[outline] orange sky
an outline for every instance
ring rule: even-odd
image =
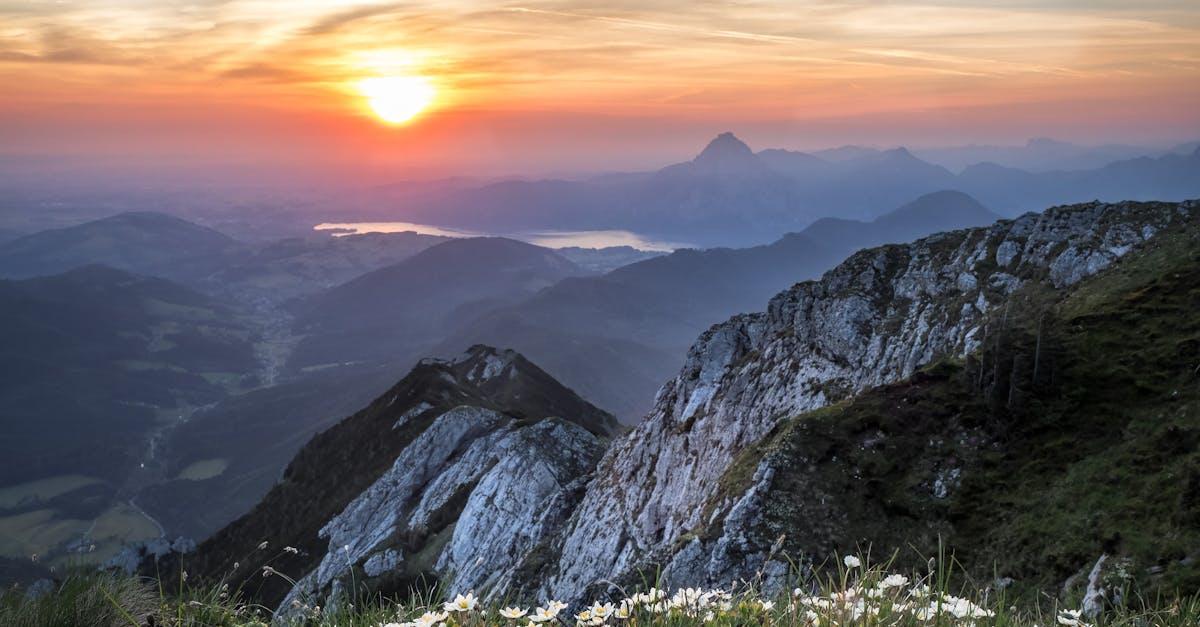
[[[756,147],[816,148],[847,143],[935,145],[975,142],[1018,143],[1038,134],[1099,144],[1106,141],[1170,143],[1200,137],[1200,4],[1191,1],[1093,2],[976,1],[951,3],[637,0],[496,2],[372,2],[296,0],[67,0],[58,2],[0,0],[0,152],[144,158],[158,156],[233,163],[335,162],[390,167],[508,173],[654,165],[686,156],[718,131],[733,130]],[[425,76],[438,92],[432,106],[406,125],[387,126],[372,115],[356,85],[366,77]]]

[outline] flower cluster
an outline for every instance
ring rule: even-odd
[[[837,627],[855,625],[934,625],[950,627],[979,627],[1005,620],[992,610],[969,599],[931,588],[926,577],[913,581],[907,576],[865,567],[858,557],[846,556],[839,581],[829,581],[825,592],[805,592],[801,587],[772,601],[751,588],[736,592],[719,589],[681,588],[672,593],[655,587],[618,600],[597,601],[570,614],[562,614],[568,605],[556,600],[534,608],[508,606],[491,613],[483,609],[474,593],[460,594],[441,605],[440,611],[428,611],[405,623],[387,623],[380,627],[467,627],[489,625],[512,627],[550,627],[559,624],[581,627],[634,627],[657,625],[697,625],[711,623],[715,625],[785,625],[789,627]],[[1090,627],[1076,610],[1059,610],[1056,622],[1064,627]]]
[[[444,627],[446,621],[449,616],[449,612],[426,612],[412,621],[401,623],[387,623],[382,627]]]
[[[466,594],[459,594],[453,599],[442,604],[442,611],[426,611],[410,621],[385,623],[380,627],[446,627],[448,623],[465,624],[471,616],[481,616],[486,613],[480,606],[480,601],[471,591]],[[556,622],[559,613],[568,606],[564,603],[552,600],[543,607],[537,607],[532,614],[526,609],[515,607],[507,607],[498,611],[499,615],[509,621],[516,621],[527,617],[527,626],[535,627]]]
[[[863,620],[873,621],[882,617],[903,622],[974,625],[979,619],[993,618],[996,613],[965,598],[935,591],[925,584],[910,585],[910,579],[902,574],[879,574],[865,575],[856,582],[823,596],[806,594],[799,588],[793,591],[793,600],[788,611],[800,614],[802,624],[821,625],[854,624]],[[862,567],[861,560],[854,556],[846,556],[842,561],[849,572]]]

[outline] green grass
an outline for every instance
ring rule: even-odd
[[[955,567],[952,560],[935,561],[925,569],[901,576],[891,571],[892,563],[871,564],[860,554],[861,565],[842,565],[796,576],[791,586],[770,595],[758,590],[752,582],[721,590],[674,591],[609,589],[609,598],[559,609],[557,618],[541,625],[722,626],[772,625],[794,627],[817,625],[905,626],[909,625],[1027,627],[1060,624],[1059,618],[1071,619],[1072,606],[1022,607],[1010,603],[1001,593],[984,588],[954,588],[947,569]],[[186,627],[225,627],[276,624],[298,626],[376,627],[392,623],[408,623],[426,615],[451,627],[525,626],[540,608],[550,608],[550,598],[524,603],[503,600],[482,602],[467,611],[448,611],[444,604],[451,596],[426,589],[402,599],[367,598],[323,608],[301,602],[277,616],[267,608],[245,601],[241,591],[220,582],[205,586],[192,586],[182,576],[177,588],[167,589],[156,581],[76,570],[37,596],[15,588],[0,595],[0,624],[17,627],[46,627],[67,625]],[[1200,625],[1200,598],[1187,597],[1155,605],[1139,600],[1084,620],[1080,623],[1118,627]],[[520,619],[505,618],[498,611],[509,606],[527,614]]]
[[[0,509],[10,509],[26,503],[47,501],[56,497],[93,484],[101,483],[100,479],[76,474],[55,476],[0,488]]]
[[[87,554],[90,561],[101,562],[116,554],[126,544],[157,538],[161,533],[157,525],[140,511],[125,502],[115,504],[98,517],[91,528],[89,536],[95,548]]]
[[[90,523],[84,520],[58,518],[55,509],[40,509],[10,516],[0,517],[0,555],[20,559],[30,559],[35,556],[45,556],[57,547],[84,534]]]
[[[53,566],[61,567],[73,562],[84,561],[91,563],[100,563],[116,554],[127,543],[156,538],[160,533],[158,527],[142,513],[124,502],[113,504],[94,519],[69,518],[57,509],[42,508],[0,518],[0,556],[22,560],[36,559]],[[64,550],[68,543],[89,537],[88,550],[83,553],[69,553]]]
[[[201,481],[219,476],[225,472],[229,465],[229,460],[222,458],[214,458],[197,461],[190,464],[179,472],[177,479],[196,481]]]
[[[0,624],[10,627],[70,627],[81,626],[98,627],[137,626],[148,625],[161,614],[163,600],[144,582],[133,578],[94,574],[72,574],[53,586],[52,590],[39,596],[27,595],[23,590],[10,590],[0,598]]]

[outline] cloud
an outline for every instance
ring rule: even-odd
[[[759,0],[733,3],[722,0],[511,0],[511,4],[479,0],[203,0],[151,2],[135,0],[5,3],[0,0],[0,70],[8,81],[37,81],[41,93],[83,98],[105,94],[113,73],[92,66],[123,66],[121,98],[158,97],[167,101],[181,89],[199,101],[210,88],[215,98],[251,102],[261,97],[293,107],[353,111],[353,82],[369,76],[420,72],[436,83],[446,108],[600,112],[728,110],[731,116],[783,110],[890,111],[1013,102],[1029,93],[1060,101],[1086,102],[1099,96],[1124,100],[1134,112],[1138,102],[1186,93],[1181,85],[1200,84],[1200,6],[1165,0],[1137,3],[1136,10],[1112,0],[1086,6],[1064,0],[924,0],[881,3],[862,0]],[[80,68],[47,71],[46,63]]]
[[[322,35],[334,33],[355,22],[377,16],[391,13],[404,6],[399,4],[388,4],[359,7],[335,13],[325,16],[308,26],[303,33],[307,35]]]
[[[815,40],[809,38],[697,26],[691,26],[675,22],[564,11],[549,10],[526,7],[509,7],[507,11],[567,18],[582,21],[594,21],[654,31],[688,35],[697,35],[705,37],[722,38],[769,43],[795,44],[800,43],[811,43]]]
[[[9,40],[0,45],[0,60],[29,63],[108,65],[137,65],[143,63],[145,59],[141,56],[81,31],[57,26],[45,26],[36,31],[36,44],[23,46],[18,42]]]
[[[263,63],[255,63],[233,68],[221,72],[220,76],[227,78],[257,80],[262,82],[281,83],[295,83],[312,81],[316,79],[312,75],[289,68]]]

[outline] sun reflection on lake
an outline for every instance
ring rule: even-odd
[[[352,223],[322,223],[312,227],[318,231],[332,231],[335,236],[370,233],[390,233],[409,232],[446,237],[506,237],[550,248],[565,248],[569,247],[596,248],[627,246],[640,250],[654,252],[669,252],[682,248],[693,247],[689,244],[662,241],[629,231],[621,230],[602,230],[562,231],[544,230],[533,232],[495,233],[456,229],[406,222],[356,222]]]

